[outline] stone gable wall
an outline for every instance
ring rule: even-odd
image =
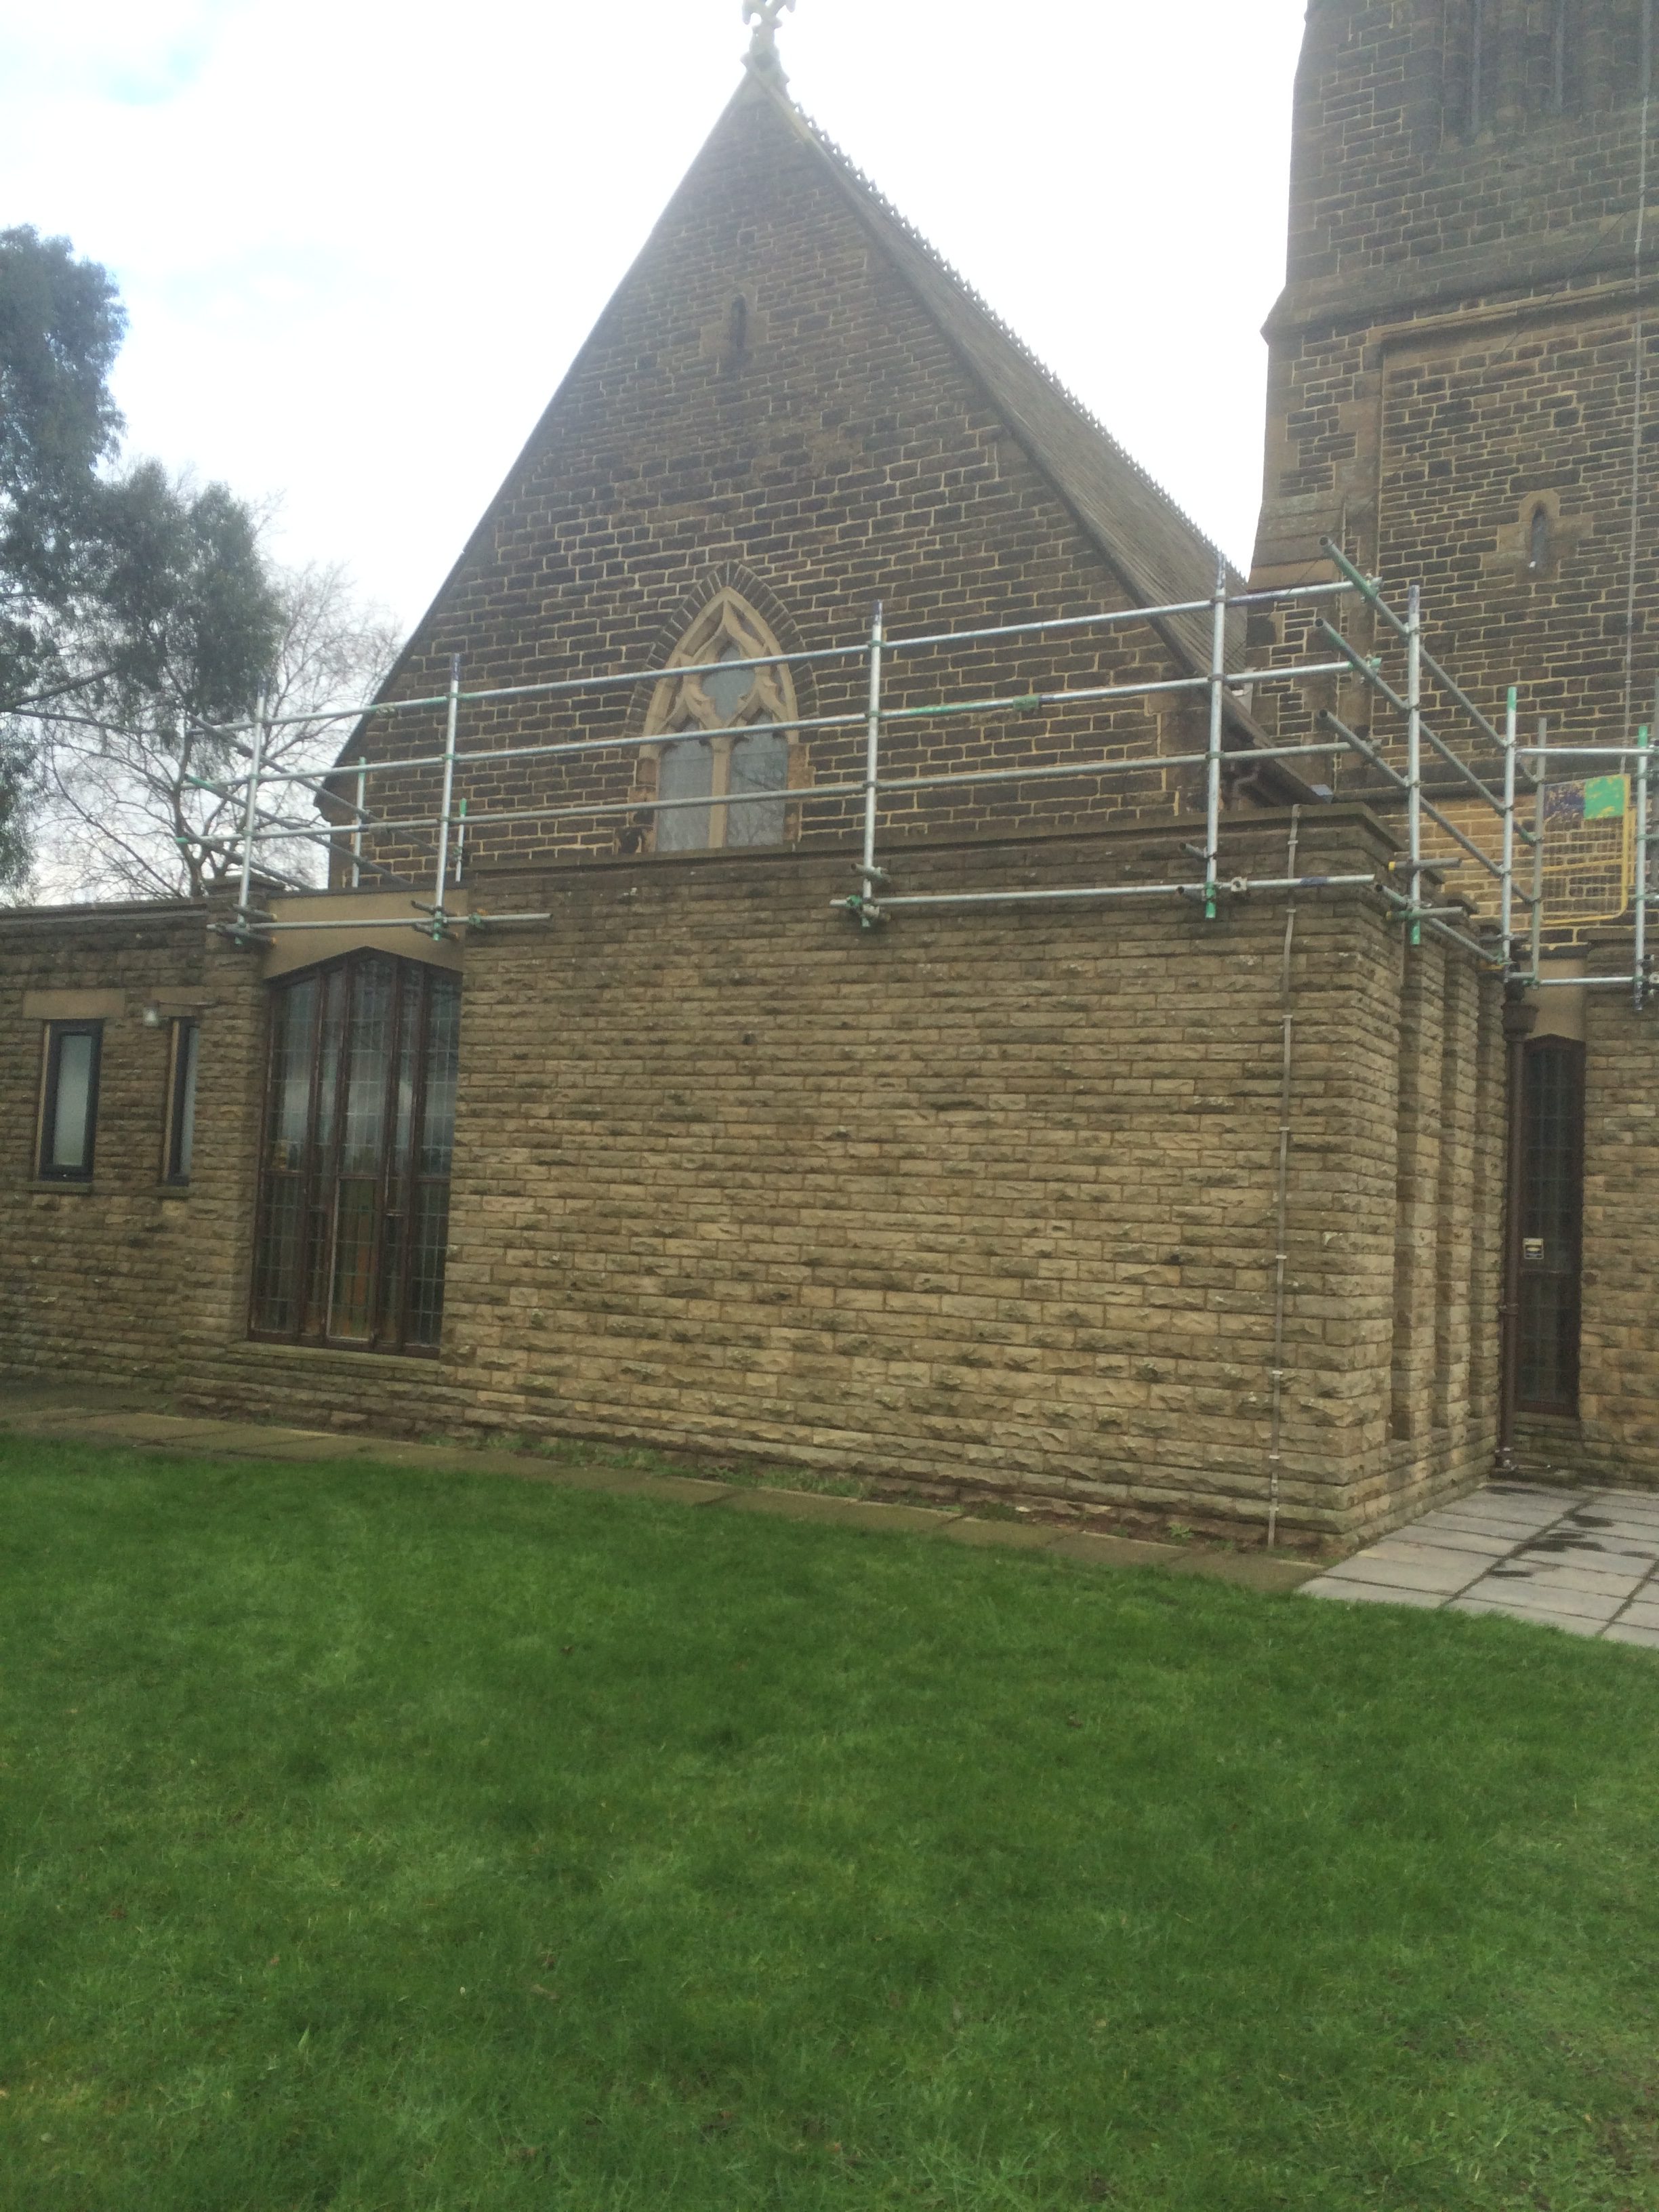
[[[790,652],[861,646],[878,599],[892,635],[1063,617],[1133,604],[1121,580],[854,211],[823,153],[804,143],[769,97],[750,92],[730,108],[583,351],[398,669],[389,696],[426,698],[445,689],[453,651],[464,653],[463,684],[485,688],[661,666],[712,592],[727,582],[749,599]],[[1034,762],[1202,747],[1202,695],[1192,716],[1169,698],[890,726],[884,761],[894,774],[989,768],[1022,753]],[[638,850],[650,818],[486,821],[553,799],[599,805],[646,792],[635,754],[582,763],[515,762],[463,769],[471,865],[565,854],[605,857]],[[1156,634],[1142,629],[888,659],[889,708],[1103,682],[1167,680],[1184,672]],[[1202,809],[1194,772],[1154,769],[1130,781],[932,791],[890,802],[891,831],[999,834],[1081,826],[1126,807],[1164,817]],[[463,708],[462,750],[641,734],[650,688],[566,699],[503,702]],[[807,732],[795,778],[820,787],[862,778],[866,665],[855,653],[796,672],[802,715],[848,718],[847,727]],[[436,711],[371,729],[370,752],[399,759],[442,744]],[[854,838],[857,800],[805,803],[798,826],[808,846]],[[435,772],[374,785],[382,814],[435,810]],[[386,833],[370,850],[419,872],[421,842]],[[743,350],[732,344],[732,305],[747,305]]]

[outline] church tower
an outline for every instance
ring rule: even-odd
[[[1628,723],[1650,720],[1659,653],[1659,225],[1644,207],[1652,185],[1653,0],[1310,0],[1296,94],[1287,283],[1267,325],[1272,360],[1264,495],[1254,570],[1264,585],[1321,573],[1320,538],[1328,533],[1392,587],[1419,580],[1442,650],[1490,711],[1518,681],[1524,714],[1545,713],[1562,741],[1624,740]]]
[[[1654,716],[1659,645],[1659,219],[1654,0],[1310,0],[1296,93],[1286,287],[1267,323],[1271,356],[1264,495],[1252,580],[1265,587],[1330,575],[1321,540],[1334,539],[1396,599],[1420,582],[1431,647],[1494,721],[1515,684],[1526,736],[1546,717],[1553,744],[1626,746]],[[1611,1467],[1659,1442],[1652,1266],[1659,1160],[1652,1103],[1659,1077],[1659,1021],[1632,1011],[1629,990],[1585,988],[1579,978],[1630,969],[1638,848],[1626,776],[1565,762],[1545,795],[1544,974],[1553,988],[1513,998],[1506,1311],[1516,1332],[1505,1369],[1543,1464],[1570,1465],[1579,1450]],[[1489,905],[1479,874],[1455,855],[1449,894]]]

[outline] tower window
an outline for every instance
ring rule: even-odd
[[[1553,565],[1553,551],[1551,519],[1547,509],[1540,503],[1533,509],[1528,528],[1528,543],[1529,572],[1540,574]]]
[[[729,318],[729,351],[734,359],[744,355],[747,349],[749,331],[749,307],[745,297],[740,295],[732,299]]]

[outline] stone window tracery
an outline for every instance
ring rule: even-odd
[[[674,650],[669,667],[692,672],[666,675],[652,698],[647,731],[663,741],[645,749],[641,765],[641,798],[673,803],[654,811],[651,847],[659,853],[781,845],[792,835],[788,793],[802,781],[799,738],[789,727],[799,710],[787,665],[751,665],[781,652],[778,641],[757,611],[732,588],[725,586],[700,613]]]

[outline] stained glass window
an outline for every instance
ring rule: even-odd
[[[272,999],[264,1152],[252,1318],[253,1334],[386,1352],[435,1352],[440,1340],[458,1063],[459,985],[458,978],[420,963],[363,952],[275,986]]]

